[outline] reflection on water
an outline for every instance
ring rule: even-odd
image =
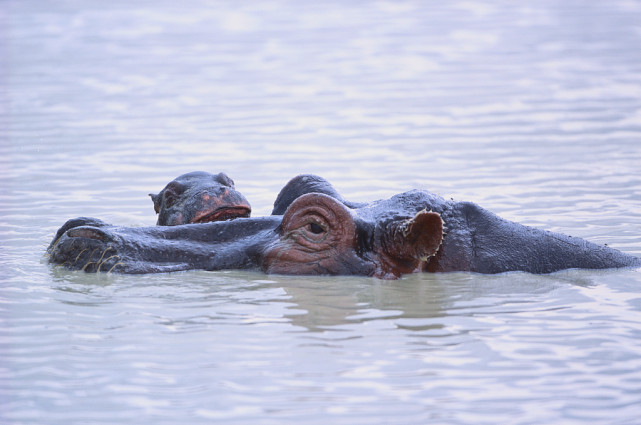
[[[640,277],[637,270],[567,271],[543,277],[517,273],[495,276],[466,274],[414,275],[392,282],[361,278],[287,277],[248,272],[193,272],[143,276],[87,275],[50,267],[42,256],[54,233],[67,218],[84,215],[127,226],[153,225],[156,220],[148,193],[157,193],[171,179],[190,170],[226,171],[252,204],[254,216],[268,214],[278,190],[297,173],[316,173],[329,179],[347,199],[366,202],[418,187],[461,200],[472,200],[511,220],[583,237],[641,256],[641,146],[641,56],[641,3],[636,1],[511,3],[435,2],[234,2],[27,2],[7,0],[0,7],[0,369],[0,422],[17,424],[198,423],[248,424],[315,423],[349,424],[502,423],[632,424],[641,416]]]
[[[638,366],[638,305],[630,287],[617,285],[617,279],[639,282],[635,272],[601,272],[571,271],[540,277],[519,273],[496,276],[461,274],[411,276],[397,282],[358,278],[283,277],[239,272],[214,273],[194,272],[154,276],[100,276],[97,281],[81,273],[67,273],[40,302],[21,302],[29,311],[11,311],[15,331],[7,360],[12,366],[11,375],[17,384],[35,382],[35,388],[20,387],[9,395],[18,414],[29,418],[28,399],[61,421],[101,417],[95,412],[119,407],[119,420],[134,421],[142,411],[151,421],[174,415],[176,408],[202,424],[213,419],[243,423],[249,419],[269,423],[265,416],[285,420],[289,417],[319,418],[335,414],[341,424],[359,412],[365,417],[386,417],[388,422],[417,423],[434,415],[448,418],[447,422],[466,423],[471,415],[487,423],[509,412],[534,423],[562,416],[609,419],[607,406],[618,405],[621,412],[636,412],[637,395],[633,389]],[[63,406],[75,405],[72,413]]]

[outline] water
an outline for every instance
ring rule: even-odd
[[[316,173],[329,179],[346,198],[361,202],[420,187],[454,199],[474,201],[510,220],[586,238],[641,256],[641,1],[579,2],[412,2],[189,2],[1,1],[0,7],[0,422],[10,424],[214,423],[399,424],[637,424],[641,415],[641,278],[638,270],[566,271],[544,277],[518,273],[488,276],[461,273],[408,276],[398,281],[334,277],[284,277],[244,271],[194,272],[141,276],[87,275],[49,266],[43,254],[57,228],[68,218],[85,215],[126,226],[152,225],[156,220],[148,193],[156,193],[172,178],[192,170],[228,173],[251,202],[254,216],[268,214],[279,189],[296,173]]]

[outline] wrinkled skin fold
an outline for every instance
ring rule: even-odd
[[[449,201],[426,191],[414,190],[368,204],[353,203],[343,199],[326,180],[314,175],[301,175],[289,182],[277,197],[272,216],[247,218],[193,225],[133,228],[112,226],[91,217],[69,220],[57,233],[48,250],[49,261],[71,269],[92,272],[149,273],[197,269],[208,270],[239,269],[260,270],[267,273],[313,275],[359,275],[393,279],[408,273],[462,271],[493,273],[516,271],[547,273],[569,268],[597,269],[641,266],[639,259],[608,247],[594,244],[585,240],[529,227],[505,220],[473,203]]]

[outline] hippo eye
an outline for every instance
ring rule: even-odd
[[[309,231],[310,231],[315,234],[320,234],[324,232],[325,231],[322,226],[321,226],[316,223],[309,223]]]

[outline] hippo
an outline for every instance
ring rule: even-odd
[[[154,204],[155,211],[158,215],[157,226],[171,226],[229,220],[240,217],[249,217],[251,213],[251,206],[244,196],[235,189],[233,180],[229,176],[222,172],[215,175],[204,171],[196,171],[181,175],[170,182],[157,194],[149,194]],[[100,219],[85,217],[80,217],[67,221],[57,232],[53,241],[58,240],[66,231],[74,227],[84,226],[105,227],[110,226]]]
[[[107,225],[99,220],[87,218],[72,219],[61,227],[48,250],[50,262],[71,269],[92,272],[149,273],[198,269],[205,270],[244,269],[280,274],[311,275],[359,275],[387,279],[396,279],[407,273],[460,271],[482,273],[498,273],[516,271],[543,274],[571,268],[598,269],[641,266],[640,259],[611,248],[568,236],[526,226],[506,220],[471,202],[456,202],[422,190],[413,190],[371,203],[354,203],[343,199],[326,179],[312,175],[300,175],[291,180],[279,193],[271,216],[204,223],[198,226],[188,225],[132,228]]]
[[[213,174],[201,171],[197,171],[181,175],[169,183],[157,194],[149,194],[153,202],[155,211],[158,215],[157,225],[166,226],[171,226],[192,223],[202,223],[226,220],[242,217],[249,217],[251,212],[251,206],[245,197],[235,189],[233,180],[224,173]]]

